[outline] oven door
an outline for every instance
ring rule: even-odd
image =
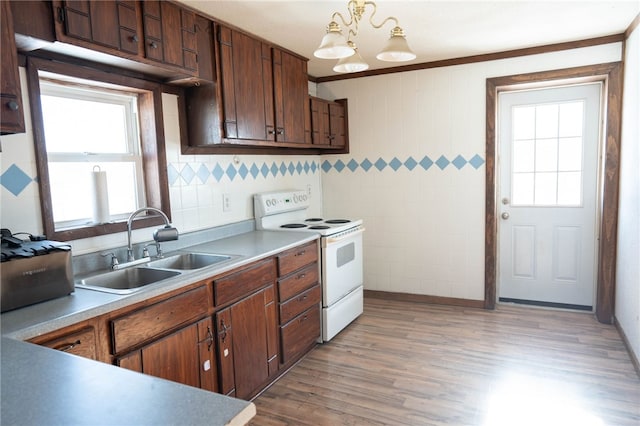
[[[322,271],[323,307],[329,307],[356,288],[363,284],[363,261],[362,242],[364,227],[358,227],[330,236],[322,237]]]

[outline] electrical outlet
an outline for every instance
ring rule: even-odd
[[[230,194],[223,194],[223,212],[230,212],[231,210],[231,205]]]
[[[310,198],[312,194],[312,188],[311,184],[307,184],[307,194]]]

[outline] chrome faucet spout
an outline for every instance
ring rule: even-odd
[[[131,238],[132,228],[132,223],[134,218],[141,213],[146,212],[153,212],[162,217],[163,217],[165,223],[165,227],[170,228],[170,222],[166,214],[160,210],[156,208],[152,207],[144,207],[132,212],[127,221],[127,236],[128,240],[127,251],[127,261],[130,262],[135,260],[133,253],[132,242]],[[177,230],[176,232],[176,240],[177,238]]]

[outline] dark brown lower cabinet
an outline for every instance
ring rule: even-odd
[[[220,366],[221,388],[222,393],[244,399],[248,399],[255,395],[277,371],[278,367],[277,352],[277,327],[273,285],[261,290],[221,311],[216,313]]]
[[[211,319],[208,318],[181,329],[142,348],[117,359],[117,364],[121,367],[184,384],[217,392],[217,376],[215,344]]]

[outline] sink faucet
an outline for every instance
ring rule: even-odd
[[[156,246],[158,249],[158,254],[161,258],[161,250],[159,250],[159,242],[164,241],[178,240],[178,230],[170,226],[170,221],[164,212],[156,208],[150,207],[144,207],[132,212],[127,221],[127,235],[128,239],[127,254],[127,262],[131,262],[135,260],[133,253],[132,242],[131,240],[132,226],[133,219],[139,214],[143,212],[153,212],[163,217],[165,223],[165,227],[155,231],[153,237],[156,242]]]

